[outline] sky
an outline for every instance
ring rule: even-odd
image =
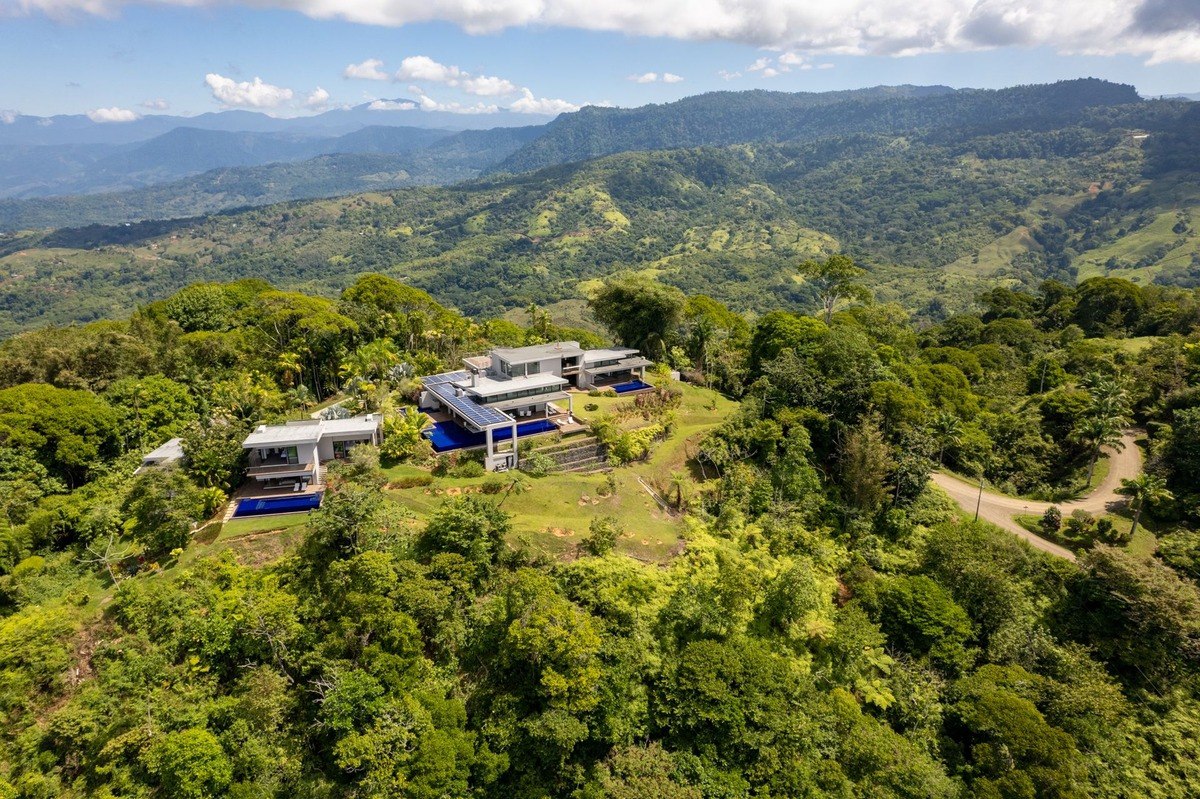
[[[238,107],[289,117],[344,105],[407,98],[420,110],[457,111],[485,126],[487,115],[503,109],[544,117],[590,104],[636,106],[716,90],[818,91],[904,83],[990,88],[1079,77],[1098,77],[1135,85],[1144,96],[1200,92],[1200,0],[625,0],[152,0],[0,0],[0,123],[15,113],[40,116],[87,113],[94,121],[118,124],[150,113],[192,114]]]

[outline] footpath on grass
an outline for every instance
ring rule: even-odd
[[[979,502],[979,518],[987,521],[1022,538],[1039,550],[1073,561],[1076,557],[1070,550],[1030,532],[1013,519],[1019,515],[1040,515],[1053,506],[1060,507],[1065,518],[1078,509],[1099,516],[1127,499],[1117,492],[1122,480],[1132,478],[1141,473],[1142,465],[1141,451],[1136,444],[1137,432],[1129,429],[1122,437],[1123,449],[1105,451],[1110,461],[1108,473],[1094,491],[1081,499],[1060,503],[1039,502],[992,492],[985,489],[980,500],[978,486],[946,473],[935,472],[931,479],[966,511],[973,515]]]

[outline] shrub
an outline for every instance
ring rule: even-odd
[[[1048,536],[1057,536],[1062,526],[1062,515],[1061,511],[1058,507],[1052,506],[1045,511],[1039,523],[1040,529]]]
[[[481,489],[484,494],[489,495],[495,495],[500,493],[504,490],[506,483],[505,479],[498,476],[489,476],[481,485]]]
[[[588,403],[584,405],[584,410],[590,412],[594,412],[599,409],[599,405],[595,403]]]
[[[438,456],[431,471],[434,476],[446,476],[458,465],[458,458],[457,453],[442,454]]]
[[[546,475],[555,468],[557,464],[555,460],[548,455],[539,452],[535,452],[521,458],[520,465],[520,470],[532,477],[542,477]]]
[[[581,542],[581,548],[588,553],[595,556],[602,556],[612,551],[623,530],[618,520],[612,516],[594,518],[589,525],[589,536]]]
[[[484,476],[486,472],[484,465],[478,461],[474,460],[468,460],[461,463],[452,470],[453,476],[461,478],[476,478]]]
[[[1070,540],[1083,543],[1090,540],[1095,530],[1095,518],[1085,510],[1075,510],[1065,522],[1064,527],[1064,533]]]

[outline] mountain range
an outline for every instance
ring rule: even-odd
[[[404,154],[348,153],[267,166],[222,170],[134,192],[63,199],[0,203],[7,220],[40,202],[42,215],[114,216],[127,221],[0,235],[0,336],[39,324],[116,317],[192,282],[250,277],[333,295],[364,271],[381,271],[429,291],[442,302],[485,318],[537,302],[569,315],[596,279],[624,269],[641,272],[694,293],[708,293],[742,310],[810,306],[812,292],[794,276],[797,262],[841,250],[866,267],[876,299],[898,302],[920,318],[935,320],[970,306],[980,291],[995,285],[1035,287],[1049,277],[1069,283],[1104,274],[1162,286],[1200,285],[1200,151],[1200,106],[1185,101],[1139,100],[1130,88],[1091,80],[989,92],[910,91],[921,96],[842,99],[822,105],[773,93],[703,96],[634,112],[589,110],[542,127],[456,132]],[[387,185],[437,171],[479,176],[453,185],[387,190]],[[363,194],[269,204],[284,195],[344,195],[347,189]],[[225,202],[265,207],[210,213]],[[114,201],[133,197],[141,203],[120,208]],[[741,103],[734,114],[719,113],[733,101]],[[547,165],[514,173],[516,164]],[[207,216],[187,216],[199,204]]]
[[[372,125],[336,135],[318,136],[311,133],[336,112],[290,121],[251,114],[256,126],[294,125],[294,130],[225,131],[182,126],[144,142],[117,144],[10,145],[0,148],[0,231],[98,223],[114,224],[168,216],[185,216],[273,202],[419,185],[452,183],[486,174],[517,173],[622,152],[757,142],[813,141],[824,137],[857,134],[940,136],[948,140],[980,131],[1049,130],[1082,121],[1094,127],[1115,124],[1096,109],[1120,109],[1125,116],[1145,116],[1151,125],[1156,107],[1177,108],[1178,101],[1142,101],[1132,87],[1090,79],[999,90],[957,90],[942,86],[896,86],[827,93],[716,92],[634,109],[587,107],[544,125],[461,131]],[[342,125],[357,119],[373,120],[375,112],[361,108],[337,113]],[[222,115],[205,115],[207,124],[240,124],[248,118],[240,111],[229,120]]]

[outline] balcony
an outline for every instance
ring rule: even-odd
[[[307,477],[312,478],[315,473],[315,465],[311,463],[289,463],[283,460],[267,461],[252,457],[246,474],[252,478],[263,480],[274,478],[299,477]]]

